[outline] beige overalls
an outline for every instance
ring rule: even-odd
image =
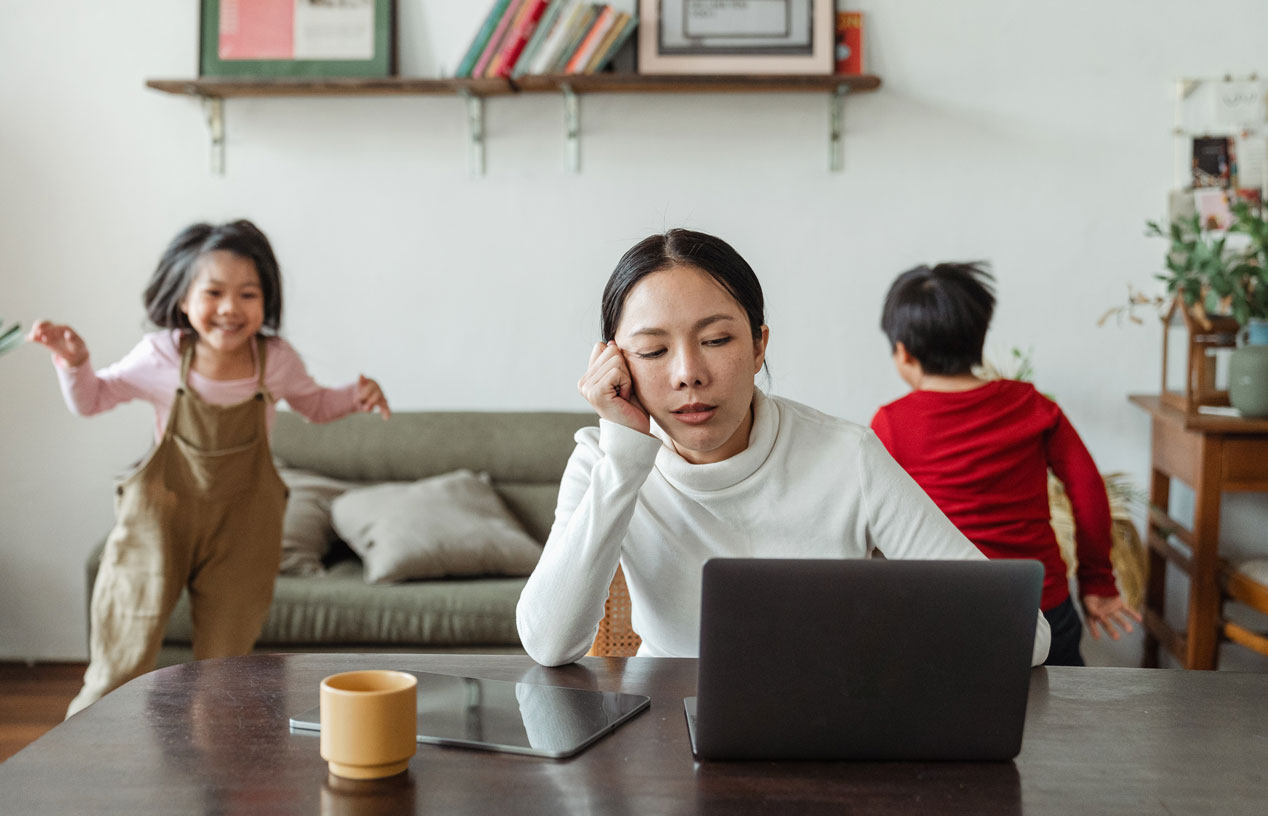
[[[253,397],[233,405],[215,405],[203,401],[187,382],[194,349],[193,337],[183,338],[180,381],[162,439],[145,462],[116,487],[116,523],[106,543],[91,602],[90,661],[81,691],[69,706],[68,717],[129,680],[152,669],[169,618],[183,587],[188,587],[192,609],[194,658],[199,659],[249,654],[267,618],[280,559],[281,534],[287,491],[270,458],[266,409],[270,398],[264,388],[265,346],[262,337],[257,344],[258,386]]]

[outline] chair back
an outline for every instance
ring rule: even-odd
[[[605,613],[588,656],[611,657],[628,657],[636,655],[642,639],[632,630],[630,598],[621,567],[619,565],[610,585],[608,598],[605,604]]]

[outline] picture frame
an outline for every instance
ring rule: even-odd
[[[638,69],[641,74],[833,74],[834,67],[835,33],[835,0],[639,0]]]
[[[249,78],[378,78],[396,75],[396,0],[200,0],[199,76],[206,77]]]

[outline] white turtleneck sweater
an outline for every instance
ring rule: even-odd
[[[517,627],[525,650],[540,664],[551,666],[574,662],[589,650],[603,615],[609,584],[620,562],[630,594],[633,629],[643,638],[639,656],[697,656],[702,566],[713,557],[866,558],[876,549],[889,559],[984,559],[983,555],[963,536],[889,454],[870,429],[755,390],[753,423],[747,449],[725,461],[694,465],[677,455],[663,430],[653,424],[654,437],[605,420],[576,432],[577,444],[562,479],[554,523],[540,560],[517,603]],[[1038,666],[1047,656],[1051,631],[1036,608],[1037,627],[1032,662]]]

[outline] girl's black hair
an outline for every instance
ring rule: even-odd
[[[244,219],[218,225],[199,223],[185,228],[171,242],[165,250],[144,292],[143,300],[149,320],[158,327],[192,330],[191,324],[180,307],[197,272],[198,260],[207,253],[220,250],[228,251],[253,262],[257,271],[262,293],[264,316],[261,334],[276,334],[280,329],[282,310],[282,293],[280,269],[268,238],[251,222]]]
[[[985,262],[968,263],[941,263],[931,267],[922,265],[902,273],[891,286],[884,303],[880,325],[894,350],[900,341],[919,364],[925,373],[933,375],[957,375],[970,373],[973,366],[981,363],[984,340],[992,318],[995,301],[992,277]]]
[[[761,338],[761,328],[764,324],[764,298],[760,284],[750,265],[727,242],[708,234],[682,229],[672,229],[664,233],[652,235],[639,242],[623,255],[609,278],[603,294],[601,312],[601,329],[604,342],[614,339],[627,295],[641,279],[652,273],[676,266],[691,266],[706,272],[733,297],[746,313],[754,341]]]

